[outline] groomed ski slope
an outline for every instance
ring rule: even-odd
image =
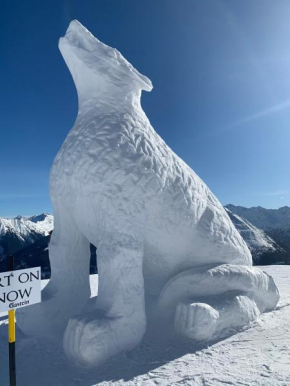
[[[67,361],[60,346],[23,338],[19,332],[17,338],[17,386],[83,386],[106,385],[199,385],[207,386],[230,385],[237,385],[290,386],[290,380],[290,266],[270,266],[261,268],[273,277],[279,288],[281,297],[277,309],[273,312],[264,314],[247,329],[243,330],[232,336],[209,347],[198,347],[188,341],[178,342],[173,339],[165,342],[148,341],[129,353],[119,355],[102,367],[92,370],[78,369]],[[8,386],[8,355],[7,332],[7,318],[3,313],[0,317],[0,386]],[[97,274],[91,277],[91,286],[93,295],[97,294]]]

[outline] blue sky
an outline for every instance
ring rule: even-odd
[[[287,0],[141,0],[27,0],[2,0],[0,7],[0,104],[1,108],[0,121],[0,216],[28,215],[52,211],[48,191],[49,169],[57,152],[74,122],[77,111],[77,96],[72,80],[58,49],[58,38],[63,35],[71,20],[76,18],[103,42],[116,48],[141,72],[152,80],[155,89],[150,93],[143,93],[142,105],[154,128],[174,151],[186,161],[207,184],[223,204],[232,203],[237,205],[276,208],[290,204],[290,4]]]

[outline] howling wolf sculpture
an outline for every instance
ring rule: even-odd
[[[196,340],[212,340],[223,336],[229,331],[249,322],[265,311],[272,310],[278,302],[279,295],[273,279],[261,271],[252,267],[250,252],[220,203],[203,182],[165,143],[153,129],[140,104],[141,92],[152,90],[151,81],[132,67],[117,50],[103,44],[77,21],[72,21],[65,35],[59,42],[59,48],[72,75],[78,93],[79,109],[75,123],[54,161],[50,176],[50,192],[55,214],[55,229],[52,235],[49,251],[52,273],[50,282],[43,292],[42,303],[19,311],[18,324],[25,333],[35,335],[62,334],[66,354],[80,364],[97,365],[120,352],[135,347],[141,340],[151,319],[155,322],[153,329],[165,323],[181,335]],[[90,300],[89,267],[91,242],[97,247],[99,283],[98,296]]]

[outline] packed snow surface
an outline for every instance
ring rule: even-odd
[[[60,39],[59,48],[75,82],[79,101],[79,109],[76,121],[54,161],[50,176],[50,192],[55,214],[55,226],[49,249],[52,277],[50,282],[43,292],[43,303],[18,311],[18,325],[27,335],[44,337],[57,336],[62,340],[68,358],[81,365],[97,366],[122,352],[130,350],[139,345],[145,333],[150,336],[162,333],[174,334],[174,328],[181,337],[200,341],[217,339],[258,317],[262,312],[274,309],[279,299],[278,291],[272,278],[251,266],[251,253],[220,203],[199,177],[165,143],[154,130],[141,107],[141,92],[152,90],[151,81],[133,68],[117,50],[107,46],[94,37],[78,21],[72,21],[64,37]],[[97,247],[99,281],[98,298],[90,300],[89,271],[90,243]]]
[[[171,335],[165,339],[156,336],[152,339],[145,337],[139,346],[130,352],[120,354],[101,367],[94,369],[84,369],[76,367],[65,358],[60,342],[48,341],[23,336],[19,330],[16,330],[17,386],[106,386],[113,385],[128,386],[139,385],[150,386],[154,385],[167,386],[171,385],[204,386],[240,385],[245,386],[290,386],[290,288],[289,284],[290,266],[270,266],[260,268],[273,277],[279,289],[280,295],[280,301],[275,311],[264,314],[244,328],[222,340],[218,340],[210,344],[201,343],[190,340],[180,340]],[[5,315],[0,316],[0,361],[1,365],[0,380],[0,385],[8,385],[8,346],[7,319]],[[98,276],[94,274],[91,278],[91,285],[93,297],[97,294],[98,282]]]

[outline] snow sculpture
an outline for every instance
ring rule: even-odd
[[[79,111],[74,126],[68,135],[53,164],[50,177],[50,191],[55,213],[55,226],[50,245],[50,255],[52,278],[44,291],[42,303],[19,311],[18,322],[24,332],[35,335],[64,334],[64,348],[69,357],[80,363],[98,365],[119,352],[133,348],[140,342],[152,315],[155,322],[166,317],[166,323],[174,325],[177,332],[187,337],[199,340],[210,340],[222,336],[226,331],[249,322],[263,312],[274,308],[280,296],[271,276],[251,267],[251,255],[245,243],[232,224],[223,207],[202,181],[165,143],[155,132],[141,107],[140,100],[142,90],[151,91],[151,81],[133,68],[116,49],[107,46],[94,37],[77,21],[72,21],[65,35],[59,42],[60,50],[75,82],[79,101]],[[90,242],[97,247],[99,282],[98,298],[90,300],[89,274]]]

